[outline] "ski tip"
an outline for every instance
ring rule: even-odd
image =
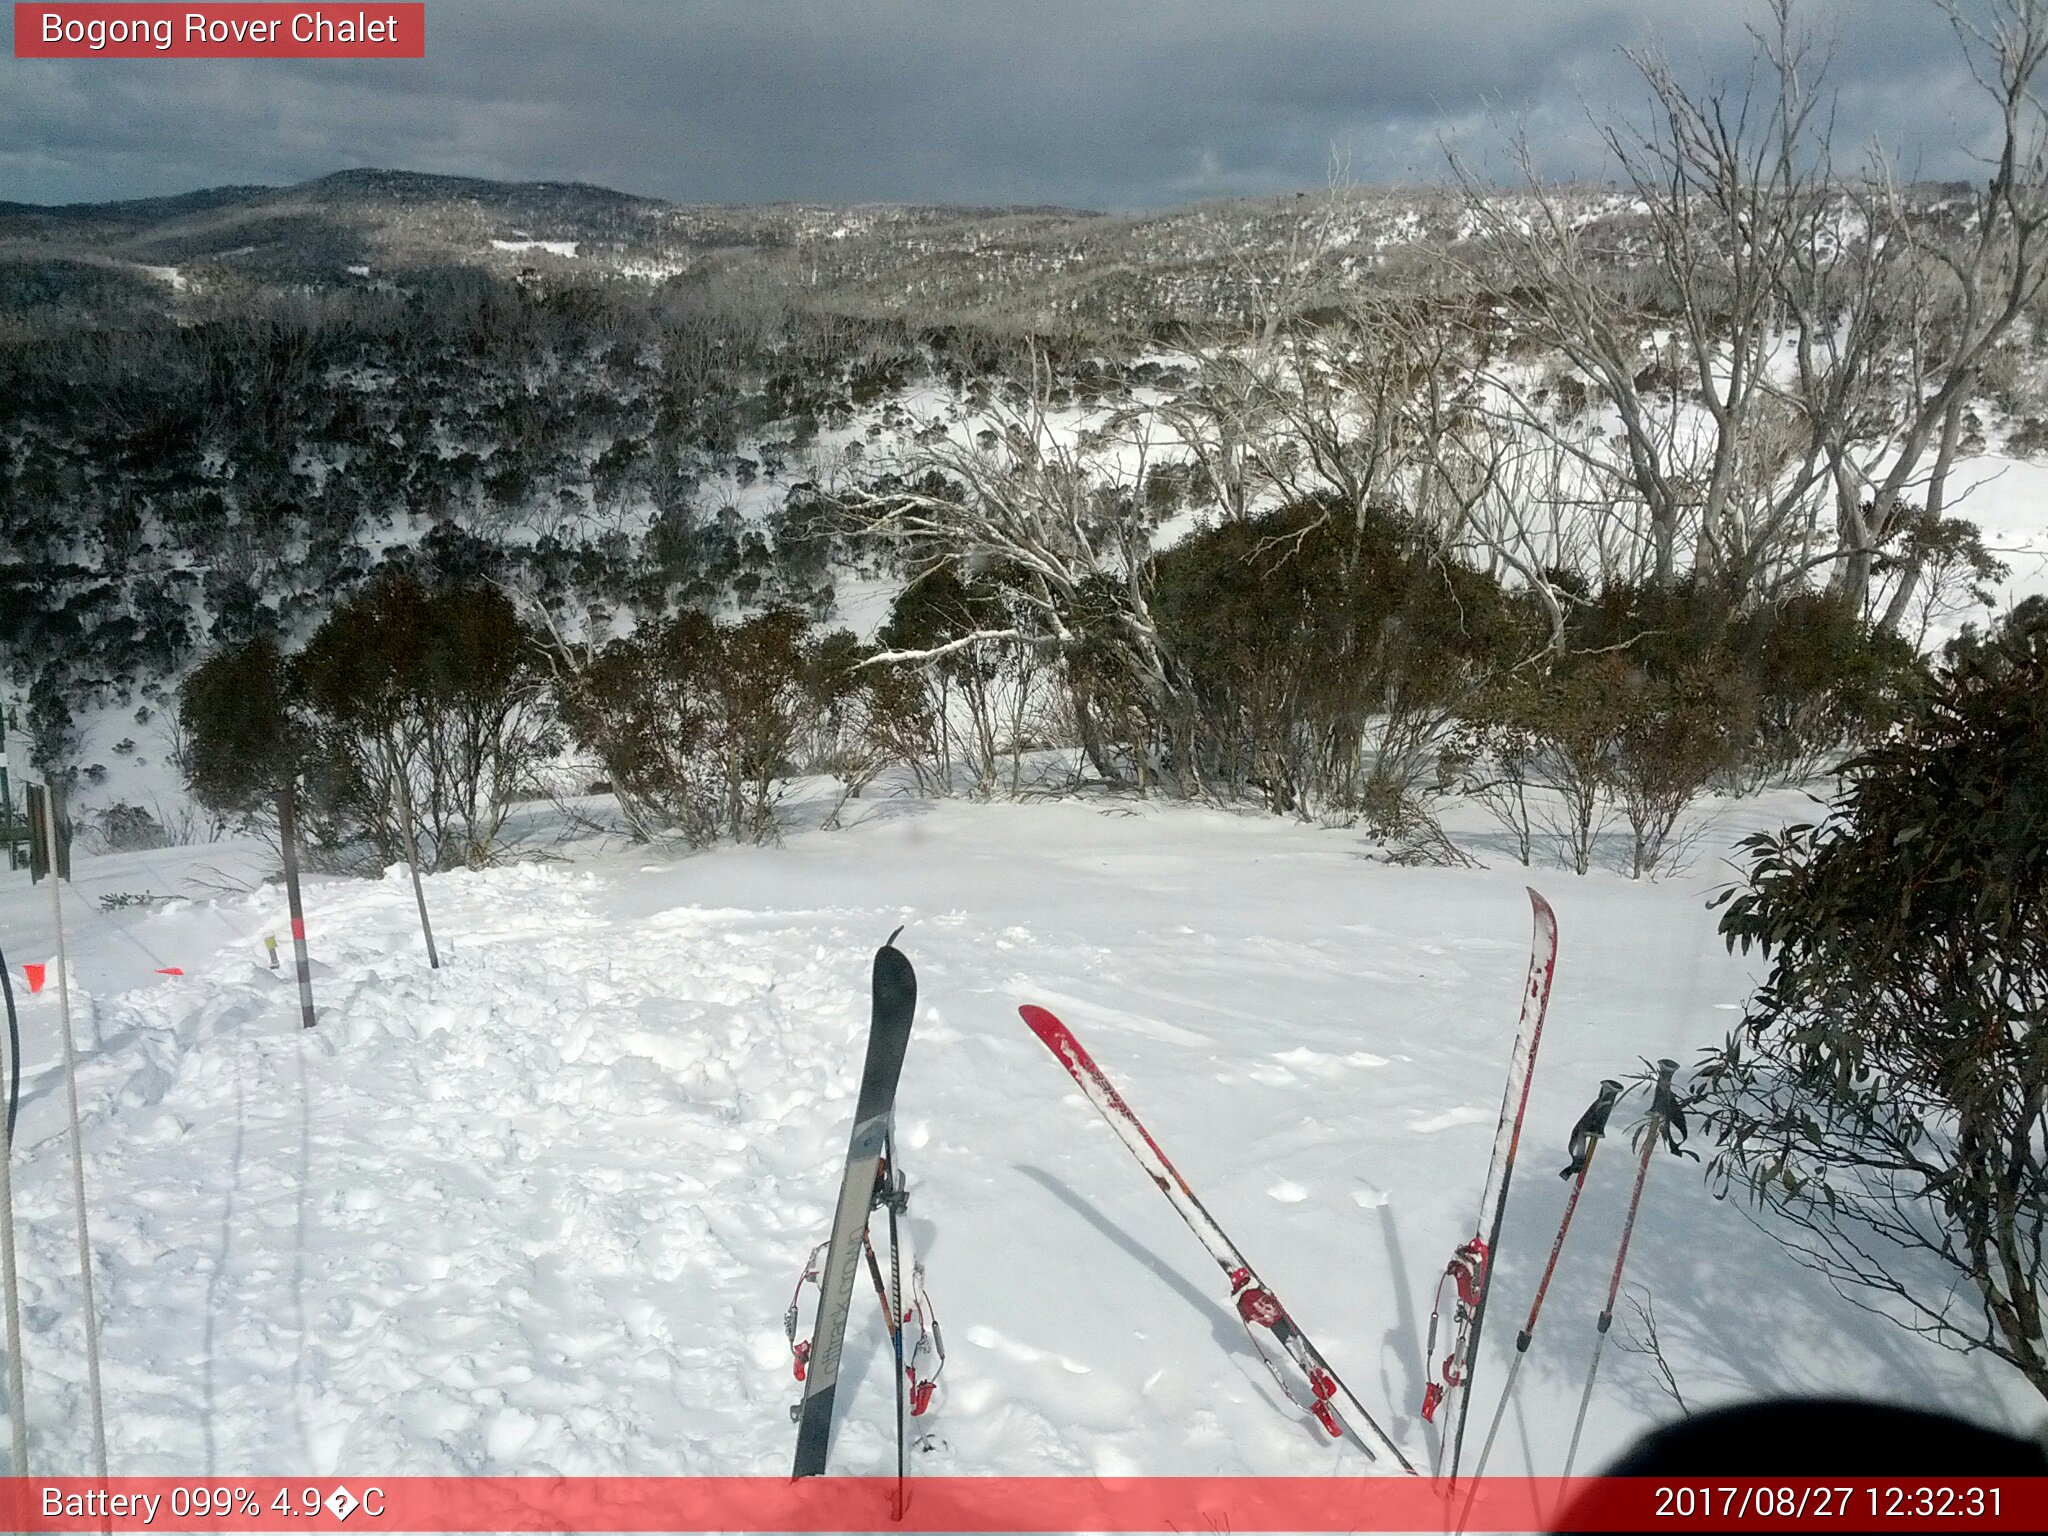
[[[1554,918],[1554,911],[1547,899],[1533,887],[1525,887],[1526,892],[1530,899],[1533,908],[1538,914]]]
[[[908,924],[899,924],[890,934],[881,948],[886,949],[894,947],[896,940],[905,929]]]
[[[1035,1004],[1026,1004],[1019,1007],[1020,1016],[1031,1030],[1043,1040],[1051,1034],[1063,1035],[1068,1033],[1062,1021],[1047,1009]]]
[[[907,956],[892,945],[886,944],[876,951],[873,967],[873,985],[878,1005],[885,993],[907,1005],[914,1005],[917,989],[916,971]]]

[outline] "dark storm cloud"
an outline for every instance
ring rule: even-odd
[[[682,200],[1020,202],[1129,209],[1319,184],[1335,148],[1357,182],[1431,180],[1440,175],[1445,137],[1483,155],[1511,122],[1525,125],[1553,175],[1597,170],[1581,103],[1635,103],[1640,91],[1618,48],[1652,42],[1698,79],[1742,69],[1753,10],[1731,0],[1009,0],[750,0],[429,1],[427,60],[403,63],[0,60],[0,200],[51,202],[153,195],[224,183],[282,183],[364,164],[514,179],[575,179]],[[1983,128],[1943,21],[1921,0],[1834,0],[1805,6],[1813,22],[1834,34],[1843,141],[1886,140],[1922,175],[1971,174],[1964,145]]]

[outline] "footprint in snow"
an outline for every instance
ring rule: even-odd
[[[1280,1203],[1289,1204],[1300,1203],[1308,1198],[1308,1191],[1298,1184],[1288,1181],[1284,1181],[1267,1190],[1269,1197]]]
[[[1091,1374],[1091,1368],[1074,1360],[1009,1339],[986,1325],[976,1325],[967,1329],[966,1336],[970,1342],[980,1347],[1001,1353],[1022,1363],[1032,1364],[1052,1360],[1069,1373],[1080,1375]]]

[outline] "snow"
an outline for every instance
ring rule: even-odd
[[[1413,1456],[1432,1444],[1418,1420],[1431,1289],[1474,1218],[1527,960],[1531,879],[1559,912],[1561,958],[1499,1270],[1501,1317],[1523,1308],[1562,1203],[1563,1140],[1600,1078],[1716,1042],[1737,1017],[1753,963],[1725,953],[1704,904],[1737,837],[1808,809],[1792,796],[1723,805],[1693,874],[1653,885],[1544,869],[1428,870],[1380,864],[1360,835],[1208,809],[1109,798],[987,805],[885,797],[852,804],[845,832],[792,829],[783,846],[681,855],[617,845],[426,881],[444,968],[427,969],[406,879],[308,881],[319,1028],[302,1032],[289,973],[266,968],[261,938],[287,930],[267,851],[252,842],[84,859],[67,895],[113,1471],[120,1473],[784,1473],[796,1394],[780,1324],[800,1263],[828,1223],[865,1039],[870,954],[899,922],[922,989],[897,1122],[915,1240],[951,1353],[914,1471],[983,1474],[1349,1473],[1376,1470],[1287,1405],[1250,1351],[1214,1265],[1015,1011],[1036,1001],[1065,1019],[1301,1325]],[[1862,1391],[2019,1426],[2039,1410],[2012,1372],[1923,1344],[1833,1295],[1680,1161],[1653,1163],[1629,1273],[1654,1293],[1666,1356],[1692,1405],[1787,1391]],[[39,1473],[90,1465],[54,986],[21,1000],[26,1062],[16,1163],[31,1450]],[[1618,1135],[1594,1171],[1490,1470],[1559,1469],[1632,1167]],[[845,1355],[834,1471],[893,1467],[883,1328],[861,1291]],[[1607,1350],[1582,1462],[1589,1464],[1675,1411],[1644,1356]],[[0,935],[13,970],[52,951],[48,887],[0,881]],[[1480,1434],[1515,1331],[1496,1317],[1480,1376]],[[117,891],[166,899],[101,910]]]
[[[1962,461],[1956,475],[1951,514],[1975,523],[1988,550],[2008,567],[2008,575],[1994,588],[2001,610],[2033,595],[2048,595],[2048,463],[1989,452]]]
[[[572,258],[578,254],[579,241],[555,241],[531,239],[509,240],[494,238],[489,242],[495,250],[517,253],[524,253],[537,250],[561,257]]]

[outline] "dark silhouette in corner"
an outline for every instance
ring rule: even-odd
[[[1947,1415],[1877,1403],[1835,1398],[1788,1398],[1703,1412],[1649,1433],[1602,1473],[1609,1477],[1808,1476],[1900,1477],[2048,1476],[2048,1449],[2043,1443],[1984,1428]],[[1561,1533],[1582,1529],[1575,1516],[1586,1507],[1584,1499],[1565,1508],[1555,1527]],[[1771,1529],[1767,1522],[1744,1529]]]

